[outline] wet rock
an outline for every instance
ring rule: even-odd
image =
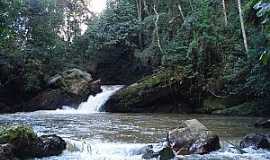
[[[144,153],[142,157],[144,159],[148,159],[159,158],[159,160],[167,160],[171,159],[175,157],[175,155],[171,147],[165,144],[165,145],[162,146],[159,150],[155,152],[153,149],[153,146],[147,146]]]
[[[175,155],[171,147],[167,146],[165,146],[162,150],[158,152],[159,156],[159,159],[162,160],[167,160],[171,159],[175,157]]]
[[[13,153],[14,147],[13,145],[9,144],[0,144],[0,160],[16,160],[16,159]]]
[[[157,158],[159,156],[157,152],[156,154],[153,149],[153,146],[152,145],[148,145],[148,146],[142,148],[141,150],[141,154],[138,155],[142,155],[143,160],[144,159],[148,159]]]
[[[24,111],[28,111],[45,110],[55,110],[62,107],[63,106],[67,105],[70,106],[75,106],[85,99],[71,94],[69,94],[59,89],[54,89],[52,90],[47,90],[40,93],[34,97],[26,104],[24,108],[25,108]]]
[[[255,127],[260,128],[270,128],[270,119],[268,120],[259,121],[255,123]]]
[[[56,75],[51,78],[48,83],[50,87],[46,90],[41,92],[35,96],[28,102],[24,105],[25,111],[46,110],[54,110],[62,107],[63,106],[70,106],[75,107],[79,105],[82,101],[86,101],[89,95],[94,95],[102,91],[101,88],[100,80],[94,81],[89,73],[82,71],[78,69],[72,69],[67,71],[66,71],[61,74]]]
[[[133,113],[146,113],[144,112],[153,113],[188,113],[192,112],[193,105],[194,107],[195,100],[190,97],[197,97],[195,96],[191,96],[189,91],[191,87],[192,78],[187,77],[183,68],[180,67],[176,69],[165,69],[158,72],[152,75],[148,76],[133,84],[120,90],[109,99],[102,109],[108,112]],[[193,93],[198,93],[197,91]]]
[[[62,151],[66,149],[66,142],[60,137],[56,135],[44,135],[39,137],[35,145],[36,146],[34,150],[36,150],[37,151],[36,156],[37,157],[53,156],[58,155],[62,153]]]
[[[153,151],[153,145],[149,145],[145,146],[141,148],[135,152],[135,155],[144,155],[148,154],[148,153]]]
[[[29,158],[40,157],[55,156],[61,154],[64,149],[66,148],[66,144],[64,140],[62,138],[55,135],[46,135],[38,137],[33,131],[32,128],[31,128],[24,126],[12,126],[12,127],[1,129],[0,136],[0,155],[6,156],[12,160],[16,158],[23,159]]]
[[[183,121],[180,125],[180,127],[169,132],[168,140],[173,149],[176,153],[178,155],[200,154],[206,154],[212,151],[216,151],[216,150],[220,149],[219,137],[210,131],[202,124],[201,124],[198,120],[195,119],[191,120]]]
[[[10,145],[14,146],[13,151],[14,155],[18,157],[31,157],[32,154],[33,156],[32,145],[33,147],[38,138],[37,136],[30,127],[22,126],[11,126],[13,127],[3,128],[1,129],[0,136],[0,144],[12,144]]]
[[[51,78],[50,79],[48,83],[51,86],[62,90],[70,94],[76,95],[78,96],[82,96],[99,93],[101,91],[100,87],[97,91],[97,86],[100,86],[100,84],[96,82],[92,83],[93,81],[92,75],[88,73],[75,68],[70,70],[69,70],[62,72],[64,73],[58,74],[56,75]]]
[[[242,148],[253,147],[259,149],[257,148],[270,149],[270,134],[265,134],[257,133],[253,133],[255,134],[250,134],[244,137],[244,138],[240,143],[240,147]]]

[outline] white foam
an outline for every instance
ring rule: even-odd
[[[100,112],[100,108],[104,105],[113,94],[122,88],[123,88],[123,85],[117,85],[113,86],[101,86],[102,92],[94,96],[91,95],[86,102],[82,102],[77,109],[67,106],[63,106],[62,109],[58,109],[54,111],[45,111],[46,113],[63,114],[85,114],[96,113]],[[44,112],[43,110],[42,112]]]

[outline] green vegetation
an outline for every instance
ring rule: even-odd
[[[5,88],[14,83],[14,79],[19,80],[22,84],[16,81],[15,85],[22,85],[21,92],[26,99],[46,88],[46,82],[49,77],[61,71],[75,67],[91,72],[95,78],[101,78],[104,83],[109,84],[125,83],[129,84],[139,80],[143,76],[161,69],[165,74],[164,81],[154,74],[146,77],[141,81],[137,82],[136,87],[153,87],[162,83],[171,83],[172,79],[185,75],[192,79],[192,85],[189,85],[190,95],[194,96],[198,105],[206,105],[206,112],[216,110],[215,105],[221,110],[231,105],[220,105],[216,100],[212,102],[210,97],[241,97],[246,101],[259,101],[270,98],[270,11],[270,3],[266,0],[225,1],[214,0],[108,0],[106,9],[99,15],[94,15],[87,7],[84,0],[64,0],[60,1],[48,0],[37,1],[31,0],[16,0],[12,1],[2,0],[0,4],[0,81],[0,87]],[[169,68],[181,68],[172,76]],[[87,29],[83,35],[81,30],[81,25],[87,25]],[[22,70],[17,70],[15,66],[21,66]],[[201,101],[201,96],[207,100],[205,102]],[[6,71],[3,66],[11,67]],[[143,82],[148,85],[139,86]],[[129,87],[127,92],[135,88]]]
[[[1,144],[8,143],[15,144],[13,143],[22,142],[28,142],[28,144],[30,144],[37,139],[37,135],[34,133],[33,129],[27,126],[12,126],[10,127],[2,127],[0,130],[0,142]]]

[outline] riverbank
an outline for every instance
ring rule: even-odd
[[[235,85],[242,83],[242,79],[235,79],[232,81],[226,81],[223,79],[214,79],[212,78],[206,79],[194,74],[187,72],[184,67],[176,66],[177,67],[162,68],[154,74],[147,76],[133,84],[126,87],[117,92],[107,101],[103,107],[103,110],[107,112],[120,113],[174,113],[197,114],[209,114],[235,116],[264,116],[268,117],[270,114],[270,110],[268,106],[270,102],[267,97],[262,97],[251,94],[253,92],[244,92],[249,88],[244,88],[236,92],[232,92],[231,88]],[[230,83],[237,83],[233,85]]]

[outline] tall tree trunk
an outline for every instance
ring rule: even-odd
[[[243,17],[243,15],[241,5],[241,0],[237,0],[238,4],[239,15],[240,19],[241,26],[242,34],[244,42],[244,46],[246,51],[246,54],[248,54],[248,46],[246,33],[245,28]]]
[[[228,24],[228,20],[226,11],[226,7],[225,0],[222,0],[223,7],[223,11],[225,23],[225,26],[229,25]]]
[[[156,42],[158,47],[161,53],[163,54],[164,52],[161,46],[161,44],[159,36],[159,29],[158,24],[160,15],[159,14],[156,9],[156,5],[155,4],[153,9],[156,15],[155,26],[153,38],[153,40],[154,44],[156,40]]]
[[[138,20],[140,24],[140,27],[142,22],[142,12],[143,8],[141,7],[143,7],[142,0],[137,0],[137,8]],[[142,49],[143,48],[142,33],[141,28],[142,28],[141,26],[140,28],[140,30],[138,34],[138,38],[139,48]]]

